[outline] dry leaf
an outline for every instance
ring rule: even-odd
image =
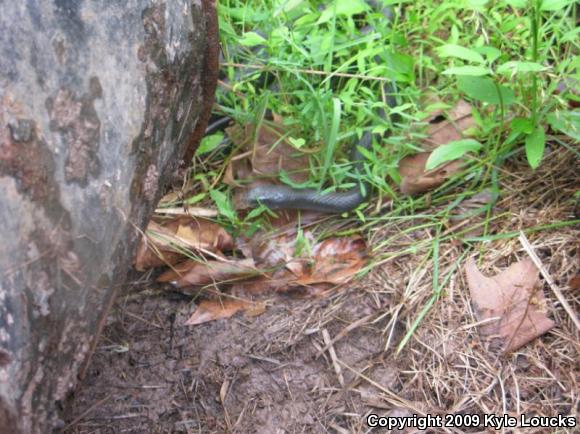
[[[252,303],[246,300],[232,299],[226,299],[222,300],[202,300],[192,315],[183,325],[196,325],[215,320],[229,318],[239,311],[252,307]]]
[[[399,172],[402,177],[400,189],[403,194],[412,195],[435,189],[460,170],[461,160],[451,161],[428,172],[425,172],[425,166],[431,152],[422,152],[415,155],[404,157],[399,164]],[[463,134],[466,130],[475,126],[475,122],[471,114],[471,105],[461,99],[455,106],[447,112],[447,119],[430,125],[427,132],[427,138],[423,142],[423,148],[431,151],[442,145],[465,138]],[[436,114],[440,114],[439,110]]]
[[[320,242],[315,242],[315,236],[310,229],[305,229],[302,234],[303,240],[307,240],[311,251],[303,251],[301,256],[296,256],[296,231],[282,234],[265,240],[258,240],[251,250],[257,264],[270,269],[266,275],[246,286],[247,290],[253,293],[271,290],[285,291],[297,286],[309,286],[321,284],[339,285],[350,281],[356,274],[368,261],[368,254],[365,242],[359,237],[328,238]]]
[[[182,254],[172,251],[168,251],[163,248],[159,248],[154,241],[145,235],[142,237],[137,249],[136,256],[134,262],[134,266],[137,271],[144,271],[150,268],[166,265],[173,265],[182,260]]]
[[[184,184],[179,189],[175,189],[170,191],[161,198],[158,203],[158,207],[166,205],[170,205],[182,200],[186,197],[189,192],[190,194],[194,183],[194,178],[188,178]]]
[[[232,286],[231,290],[239,294],[248,295],[260,295],[279,291],[283,292],[285,288],[289,288],[294,280],[294,276],[288,270],[283,269],[279,271],[269,274],[264,273],[264,274],[255,278],[246,279],[237,283]]]
[[[425,172],[425,166],[431,152],[423,152],[418,154],[406,157],[401,160],[399,164],[399,171],[402,177],[400,189],[403,194],[412,195],[432,190],[436,188],[442,184],[453,175],[459,172],[461,168],[461,162],[458,160],[454,160],[439,166],[431,171]]]
[[[345,283],[351,280],[354,276],[367,262],[368,257],[366,244],[362,238],[354,236],[353,237],[331,238],[325,240],[317,244],[313,248],[313,262],[305,267],[300,267],[298,275],[296,267],[291,271],[298,276],[296,283],[302,285],[311,285],[320,283],[341,284]]]
[[[182,199],[182,192],[179,190],[172,190],[163,196],[159,201],[157,206],[160,206],[174,203]]]
[[[245,316],[248,317],[256,317],[263,314],[266,310],[266,304],[262,302],[254,302],[256,303],[252,303],[249,307],[245,309]]]
[[[479,327],[482,337],[493,340],[500,345],[501,350],[505,353],[514,351],[551,329],[554,325],[553,321],[547,317],[544,294],[539,283],[538,271],[531,260],[527,259],[514,264],[499,274],[489,278],[484,276],[477,268],[474,261],[470,260],[464,267],[476,317],[479,321],[499,317],[499,320],[484,324]]]
[[[272,176],[277,177],[281,170],[286,171],[291,179],[295,182],[304,182],[308,180],[309,174],[309,161],[307,155],[291,146],[285,138],[285,127],[281,125],[269,125],[263,124],[258,133],[257,139],[251,150],[252,154],[251,161],[253,172],[261,176]]]
[[[299,287],[304,288],[297,293],[304,295],[317,295],[321,291],[348,282],[368,263],[368,256],[367,247],[363,239],[357,236],[338,238],[329,238],[317,243],[315,234],[308,228],[303,229],[301,238],[310,247],[304,246],[297,253],[297,225],[295,221],[293,224],[283,225],[274,234],[270,232],[258,233],[253,238],[245,240],[238,244],[243,252],[253,258],[258,267],[263,271],[262,275],[236,283],[234,288],[242,293],[255,295],[273,291],[284,292],[294,291]]]
[[[240,260],[230,260],[226,261],[210,260],[205,262],[189,261],[182,263],[163,273],[157,280],[163,283],[169,282],[178,288],[185,288],[191,286],[201,286],[210,284],[231,283],[261,274],[256,268],[252,259],[244,259]]]
[[[573,290],[580,290],[580,274],[576,274],[575,276],[570,279],[568,283],[569,287]]]
[[[278,178],[281,171],[285,171],[292,180],[299,183],[307,181],[309,176],[309,163],[308,156],[304,153],[296,150],[287,140],[287,127],[278,122],[268,122],[264,121],[256,134],[254,125],[248,125],[241,127],[236,125],[227,129],[228,134],[233,142],[241,149],[242,153],[232,159],[226,170],[225,182],[236,187],[240,186],[242,180],[247,189],[262,184],[278,183]],[[240,193],[234,203],[241,208],[247,206],[240,198]]]
[[[283,264],[295,257],[297,232],[299,227],[305,227],[310,226],[328,217],[325,214],[313,211],[295,210],[278,210],[275,216],[268,215],[263,216],[264,220],[263,228],[257,232],[250,238],[241,237],[237,239],[236,247],[243,252],[246,257],[253,257],[258,267],[271,267]],[[310,230],[305,230],[303,233],[306,240],[310,243],[314,243],[314,236]]]
[[[149,236],[141,240],[134,263],[136,270],[141,271],[153,267],[164,265],[173,265],[184,259],[182,251],[193,250],[216,252],[233,249],[234,243],[233,238],[219,225],[211,221],[190,216],[180,216],[171,220],[165,221],[162,225],[150,220],[147,230]]]
[[[177,227],[174,235],[180,240],[184,242],[185,246],[191,248],[198,250],[207,250],[213,252],[219,252],[232,249],[234,245],[234,241],[230,234],[223,228],[216,223],[204,219],[188,217],[182,217],[177,220]]]
[[[447,119],[436,123],[432,123],[428,128],[427,133],[427,137],[424,142],[424,148],[432,150],[441,145],[454,141],[464,139],[463,133],[470,128],[473,128],[476,124],[471,114],[472,106],[463,100],[459,100],[455,106],[447,112]]]

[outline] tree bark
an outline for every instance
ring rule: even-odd
[[[187,148],[193,149],[192,137],[205,129],[204,120],[213,100],[217,70],[217,27],[213,0],[53,0],[0,0],[0,231],[2,242],[0,253],[0,433],[45,433],[59,424],[56,405],[76,383],[77,375],[89,358],[104,317],[133,259],[135,244],[159,196],[165,179],[178,165]]]

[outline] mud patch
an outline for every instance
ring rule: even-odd
[[[332,363],[325,352],[319,353],[324,345],[320,330],[325,329],[334,337],[354,318],[358,319],[378,311],[378,306],[372,307],[369,298],[353,289],[330,300],[312,301],[281,299],[262,316],[250,319],[240,316],[195,327],[181,326],[191,313],[191,304],[185,300],[165,295],[152,296],[149,290],[130,294],[119,300],[106,328],[81,389],[71,399],[71,410],[67,421],[75,423],[65,432],[82,433],[103,429],[108,432],[234,432],[240,433],[324,432],[324,427],[336,425],[345,428],[360,424],[360,417],[352,417],[369,410],[357,389],[360,379],[351,372],[346,373],[344,387],[340,386]],[[334,344],[337,356],[356,371],[365,370],[373,376],[387,375],[392,367],[383,363],[381,357],[385,341],[380,328],[386,324],[380,321],[375,325],[366,324]],[[80,420],[73,420],[88,409],[92,411]],[[366,385],[365,393],[372,396],[373,385]],[[375,375],[375,364],[381,368]]]

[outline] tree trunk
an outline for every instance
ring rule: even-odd
[[[217,70],[217,25],[213,0],[181,0],[0,0],[0,230],[2,245],[0,252],[0,433],[47,433],[59,423],[55,405],[76,384],[77,376],[89,358],[106,313],[133,257],[135,244],[159,196],[164,180],[176,169],[182,156],[204,130],[213,100]]]

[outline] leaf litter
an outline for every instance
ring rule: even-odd
[[[245,300],[227,298],[220,300],[213,300],[211,299],[201,300],[193,315],[183,324],[186,325],[198,325],[213,320],[229,318],[241,311],[248,309],[252,306],[252,302]]]
[[[180,216],[158,223],[153,220],[149,222],[146,232],[139,245],[134,263],[135,268],[140,271],[159,266],[176,264],[182,260],[185,253],[193,251],[205,251],[219,253],[233,248],[233,239],[226,230],[216,223],[205,219],[188,216]]]
[[[263,120],[259,126],[249,124],[245,126],[233,125],[227,129],[228,135],[236,147],[241,151],[233,158],[228,165],[224,179],[225,183],[241,189],[254,187],[258,185],[278,183],[279,175],[282,171],[288,174],[288,178],[295,183],[302,183],[307,181],[309,177],[309,161],[308,156],[305,152],[297,151],[290,141],[291,137],[279,118],[275,117],[274,121]],[[243,194],[238,192],[234,201],[238,209],[242,209],[248,206],[243,200]]]
[[[265,225],[250,237],[238,236],[235,240],[217,223],[202,218],[183,216],[161,223],[151,222],[147,232],[155,236],[146,237],[139,247],[135,266],[138,270],[165,265],[171,266],[158,277],[158,282],[171,284],[173,288],[188,294],[198,294],[205,289],[211,288],[237,295],[235,299],[225,298],[202,300],[186,324],[195,325],[218,319],[228,318],[240,311],[257,315],[265,309],[251,300],[257,296],[274,292],[311,297],[323,296],[329,290],[350,281],[368,262],[367,245],[360,236],[320,238],[315,223],[322,219],[322,215],[314,212],[281,211],[274,215],[263,216]],[[308,180],[308,157],[304,152],[298,153],[289,141],[284,126],[278,117],[273,122],[265,121],[256,129],[253,125],[229,127],[227,132],[240,153],[231,160],[224,175],[225,181],[239,189],[276,181],[283,170],[291,181],[299,183]]]
[[[431,170],[426,170],[427,161],[436,148],[465,138],[466,133],[475,127],[475,120],[471,114],[472,106],[461,99],[454,107],[449,110],[445,119],[443,110],[438,110],[432,113],[427,119],[430,123],[426,137],[423,141],[422,146],[426,151],[405,157],[399,162],[399,172],[402,178],[400,189],[404,195],[414,195],[433,190],[441,185],[452,176],[460,172],[462,165],[462,159],[456,159],[443,164]]]
[[[546,300],[540,284],[538,271],[532,260],[526,259],[513,264],[496,276],[488,277],[484,276],[478,269],[474,261],[470,260],[465,266],[465,272],[477,320],[485,323],[479,326],[480,334],[485,340],[490,341],[491,347],[504,353],[510,353],[520,348],[553,328],[555,324],[547,315]]]
[[[368,253],[365,241],[359,236],[317,239],[316,230],[307,224],[321,217],[316,213],[300,213],[292,211],[263,217],[267,225],[249,238],[239,237],[234,241],[217,223],[199,218],[180,217],[161,226],[152,221],[150,231],[162,232],[162,242],[144,242],[139,248],[135,266],[140,270],[165,264],[171,267],[157,278],[160,283],[168,283],[183,292],[195,294],[208,287],[232,291],[242,298],[235,301],[227,300],[204,300],[187,323],[191,325],[228,317],[253,305],[242,301],[258,295],[279,292],[297,294],[301,296],[321,296],[329,289],[349,282],[368,262]],[[304,152],[298,152],[292,142],[291,132],[280,117],[275,116],[273,121],[262,120],[259,125],[233,126],[227,128],[227,133],[239,152],[228,162],[223,181],[237,190],[234,201],[237,209],[245,209],[243,189],[266,183],[278,183],[280,172],[285,172],[293,183],[301,183],[308,180],[309,156]],[[462,160],[449,161],[430,171],[424,170],[431,152],[422,152],[402,159],[399,168],[402,178],[401,191],[405,194],[416,194],[434,189],[461,170]],[[444,121],[431,123],[428,128],[428,135],[423,144],[425,149],[434,149],[438,146],[463,138],[463,133],[475,124],[471,114],[471,106],[464,101],[449,110]],[[184,260],[179,254],[186,250],[194,256]],[[442,112],[431,114],[430,120],[434,121]]]

